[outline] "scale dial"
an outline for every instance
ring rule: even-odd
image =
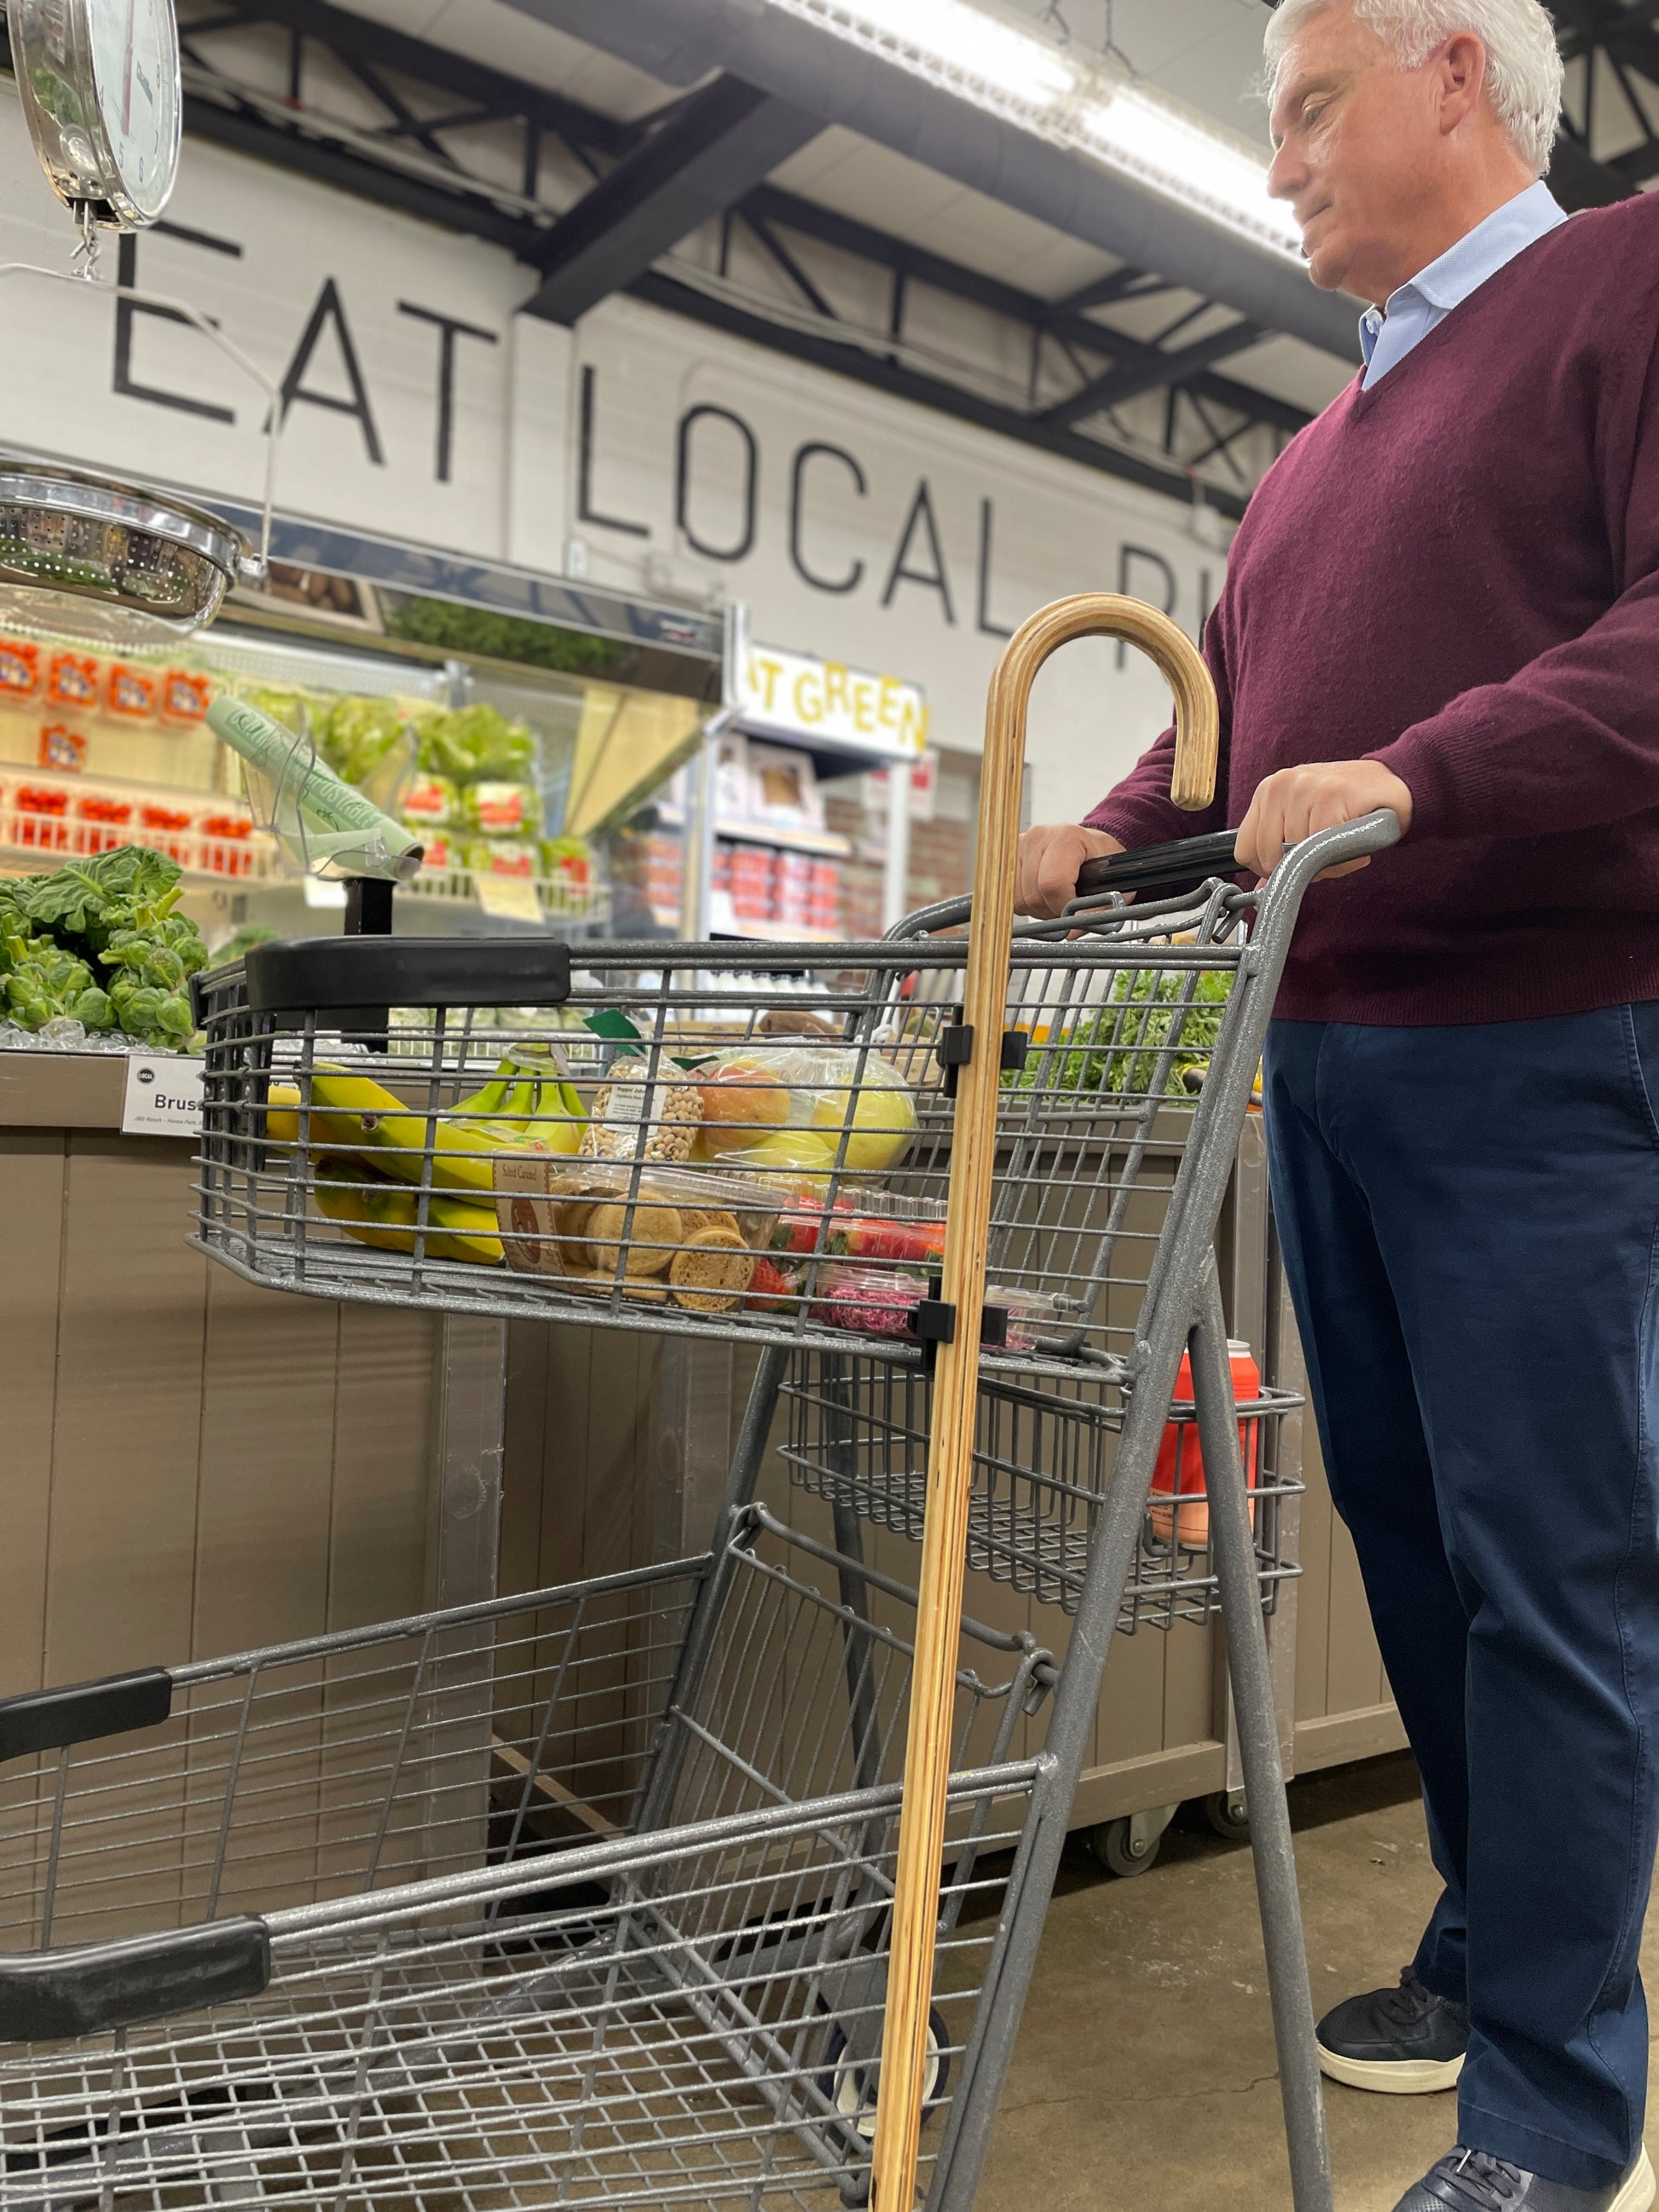
[[[49,181],[64,204],[102,227],[130,231],[155,222],[167,204],[176,178],[179,153],[181,102],[178,36],[173,0],[9,0],[7,11],[15,74],[33,144]]]

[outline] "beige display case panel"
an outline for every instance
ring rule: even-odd
[[[418,1611],[435,1591],[439,1516],[433,1468],[441,1322],[430,1316],[315,1301],[253,1289],[186,1247],[192,1173],[187,1142],[118,1134],[125,1060],[0,1052],[0,1341],[5,1345],[5,1416],[0,1492],[7,1540],[0,1551],[0,1694],[228,1652]]]

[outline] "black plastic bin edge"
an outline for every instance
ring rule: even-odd
[[[470,939],[363,936],[297,939],[252,946],[244,957],[248,1002],[254,1012],[293,1014],[352,1011],[366,1006],[557,1006],[568,1001],[571,989],[571,948],[562,939],[533,936]]]

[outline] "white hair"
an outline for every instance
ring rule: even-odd
[[[1540,0],[1347,0],[1355,15],[1388,40],[1403,67],[1418,67],[1443,42],[1462,32],[1478,35],[1486,50],[1486,87],[1498,119],[1522,157],[1540,177],[1547,168],[1561,105],[1563,67],[1551,18]],[[1270,85],[1275,89],[1286,49],[1306,21],[1339,0],[1281,0],[1265,30],[1264,49]]]

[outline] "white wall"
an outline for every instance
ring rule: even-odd
[[[1194,541],[1182,505],[623,299],[606,302],[571,334],[514,314],[532,278],[508,254],[191,140],[167,222],[197,235],[149,234],[127,248],[141,287],[191,299],[295,394],[283,438],[278,496],[285,509],[558,573],[570,538],[582,540],[595,580],[747,599],[757,638],[914,678],[927,688],[938,743],[977,747],[987,682],[1005,632],[1045,600],[1075,590],[1124,588],[1164,603],[1192,633],[1218,587],[1224,556]],[[247,499],[258,491],[264,407],[255,387],[197,332],[141,313],[124,320],[110,296],[15,277],[0,287],[0,442]],[[1035,818],[1074,816],[1106,789],[1167,719],[1162,684],[1133,653],[1074,647],[1041,680],[1030,739]],[[14,97],[0,97],[0,256],[68,267],[73,234],[36,168]],[[453,342],[447,480],[439,476],[441,333],[433,314],[468,325]]]

